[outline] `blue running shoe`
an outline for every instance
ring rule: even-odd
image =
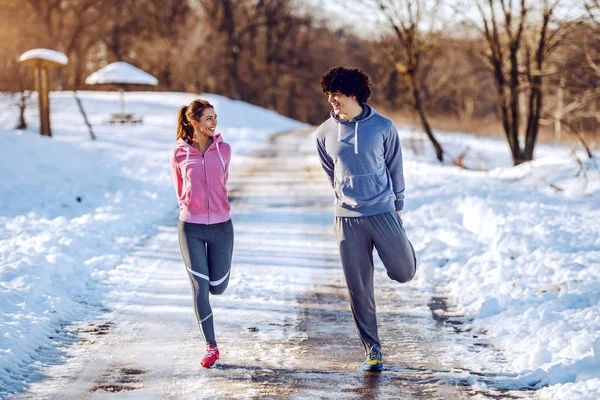
[[[368,371],[382,371],[383,367],[382,356],[382,352],[373,350],[368,355],[366,359],[362,365],[363,370]]]

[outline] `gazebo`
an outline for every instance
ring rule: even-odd
[[[118,86],[120,90],[120,113],[111,114],[110,123],[140,123],[142,119],[136,119],[133,113],[125,113],[124,97],[125,87],[129,85],[148,85],[155,86],[159,83],[155,77],[136,67],[128,63],[120,61],[112,63],[104,67],[93,73],[86,78],[85,83],[89,85],[94,85],[101,84]]]

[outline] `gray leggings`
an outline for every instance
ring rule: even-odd
[[[230,274],[234,239],[234,234],[232,221],[208,225],[185,222],[179,221],[179,241],[181,253],[188,272],[192,287],[194,299],[194,309],[199,326],[205,342],[216,345],[212,312],[209,301],[209,293],[216,295],[222,294],[227,289]]]
[[[334,224],[343,269],[349,291],[352,313],[361,339],[367,353],[372,350],[381,351],[380,341],[378,334],[373,279],[374,272],[373,255],[373,248],[375,247],[390,278],[401,283],[408,282],[414,277],[416,270],[416,257],[413,247],[407,237],[400,218],[395,211],[371,216],[350,218],[346,217],[336,217]]]

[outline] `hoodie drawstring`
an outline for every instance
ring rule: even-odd
[[[356,121],[355,124],[355,154],[358,154],[358,121]]]
[[[182,194],[187,190],[186,183],[186,174],[184,170],[182,170],[183,185]],[[189,146],[186,146],[186,156],[185,163],[187,163],[189,158],[190,151]]]
[[[219,145],[218,142],[215,142],[218,154],[222,165],[225,172],[226,167],[225,169],[225,164],[219,149]]]
[[[355,154],[358,154],[358,121],[355,122],[354,137],[355,142],[354,146],[354,150]],[[338,121],[338,142],[341,141],[341,128],[342,124]]]

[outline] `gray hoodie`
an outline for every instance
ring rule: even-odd
[[[316,132],[316,139],[319,158],[335,192],[335,216],[346,217],[358,217],[369,216],[403,209],[405,184],[403,174],[402,155],[398,133],[392,121],[384,117],[365,103],[362,114],[351,120],[340,120],[332,110],[330,118],[320,125]]]

